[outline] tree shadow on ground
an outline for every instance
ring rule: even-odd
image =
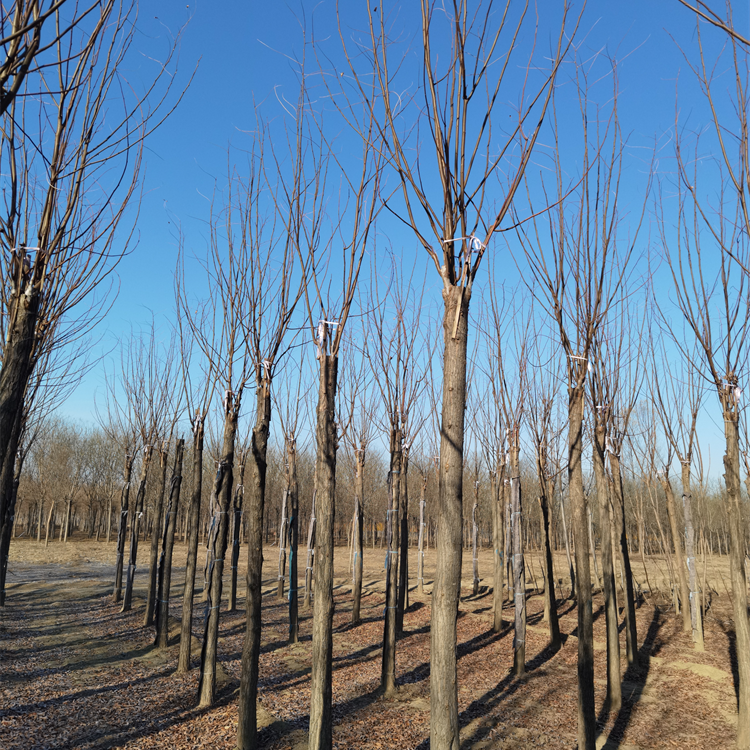
[[[620,747],[626,730],[630,722],[633,710],[638,703],[645,688],[650,666],[651,657],[657,653],[658,647],[656,640],[660,630],[664,623],[660,609],[655,606],[651,622],[635,662],[628,667],[622,678],[622,706],[618,713],[611,731],[602,750],[614,750]],[[602,708],[597,720],[597,727],[603,727],[609,719],[609,709],[605,704]]]

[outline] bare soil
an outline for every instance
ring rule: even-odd
[[[4,750],[138,748],[234,748],[244,612],[222,613],[218,704],[209,710],[195,709],[203,615],[199,597],[194,623],[193,669],[186,675],[175,675],[185,547],[177,545],[171,605],[173,641],[165,652],[153,648],[153,630],[142,626],[147,570],[145,556],[136,576],[134,611],[122,614],[112,600],[114,545],[78,540],[66,544],[13,540],[6,607],[0,611],[0,746]],[[606,685],[604,620],[600,598],[595,599],[596,692],[600,749],[684,748],[716,750],[733,746],[736,718],[736,674],[730,604],[719,577],[727,562],[719,557],[709,561],[705,652],[697,653],[672,608],[669,593],[652,592],[638,609],[639,664],[628,668],[622,631],[624,706],[615,716],[602,710]],[[511,676],[513,629],[495,635],[488,627],[491,607],[491,551],[480,552],[481,593],[462,600],[458,625],[459,704],[462,748],[571,748],[576,746],[576,609],[569,599],[563,554],[554,563],[562,581],[557,602],[566,643],[557,654],[547,649],[547,625],[541,621],[543,601],[533,586],[541,584],[540,560],[529,554],[527,675],[520,679]],[[385,701],[378,692],[383,624],[383,552],[367,549],[362,624],[350,625],[351,601],[347,549],[337,549],[333,687],[335,748],[429,748],[429,619],[434,552],[427,553],[424,597],[413,591],[397,653],[398,697]],[[311,612],[302,610],[301,643],[287,645],[287,602],[276,599],[278,549],[266,548],[260,691],[260,748],[306,748],[309,702]],[[666,582],[666,560],[647,560],[649,580]],[[636,558],[633,569],[643,588],[645,576]],[[471,576],[470,553],[465,553],[464,576]],[[240,566],[240,590],[244,588],[244,569]],[[464,592],[471,592],[471,580],[465,579]],[[416,572],[415,553],[409,569]],[[506,604],[506,620],[513,614]]]

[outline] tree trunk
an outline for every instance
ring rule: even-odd
[[[305,586],[304,607],[309,609],[313,600],[312,592],[313,578],[313,564],[315,553],[316,512],[316,492],[314,489],[311,510],[311,514],[308,529],[307,548],[305,578]]]
[[[263,552],[262,543],[267,463],[267,449],[271,415],[271,400],[270,381],[265,378],[257,382],[256,399],[256,419],[251,438],[251,449],[249,454],[251,486],[245,516],[248,539],[247,545],[246,628],[242,654],[241,668],[237,746],[240,750],[249,750],[257,747],[257,691],[261,634],[262,578]]]
[[[151,626],[154,622],[154,615],[156,607],[157,573],[157,566],[159,551],[159,543],[164,535],[165,525],[162,521],[166,483],[166,476],[168,464],[168,451],[163,445],[159,452],[161,473],[156,496],[156,503],[153,514],[151,534],[151,542],[149,564],[149,577],[146,600],[146,608],[144,616],[144,626]]]
[[[0,606],[5,606],[5,587],[11,535],[15,519],[15,509],[20,472],[21,459],[17,457],[18,448],[23,422],[23,403],[18,406],[14,428],[2,466],[0,473]]]
[[[704,651],[704,644],[701,608],[700,604],[695,556],[695,535],[692,514],[692,501],[690,483],[690,461],[685,461],[682,465],[683,508],[685,527],[685,544],[687,559],[687,565],[689,581],[689,598],[692,636],[697,651]]]
[[[554,493],[554,480],[548,478],[542,485],[543,492],[539,499],[542,519],[542,530],[545,556],[544,565],[545,593],[545,619],[548,623],[550,639],[550,645],[556,652],[561,646],[561,639],[555,590],[555,581],[551,539],[550,532],[550,522],[549,513],[550,499]]]
[[[404,447],[402,453],[402,472],[400,484],[399,513],[399,530],[398,539],[399,543],[398,596],[396,614],[396,632],[398,636],[403,633],[404,610],[409,607],[408,594],[408,548],[409,544],[408,521],[408,478],[409,456],[408,447]]]
[[[462,550],[461,545],[463,484],[464,422],[466,403],[466,360],[470,290],[446,284],[443,290],[444,312],[443,325],[444,347],[444,366],[441,422],[440,467],[438,497],[437,562],[432,597],[430,671],[431,712],[430,717],[430,741],[432,750],[459,750],[459,730],[457,668],[456,654],[458,609],[461,583]]]
[[[182,610],[180,644],[177,672],[182,673],[189,671],[191,664],[192,619],[199,529],[202,488],[203,464],[204,425],[201,417],[196,415],[193,424],[193,488],[187,522],[188,545]]]
[[[730,551],[730,569],[739,681],[737,739],[736,747],[745,750],[750,747],[750,625],[747,608],[747,583],[745,565],[745,534],[741,506],[741,491],[739,473],[739,447],[738,414],[733,398],[733,389],[722,389],[726,445],[726,453],[724,458],[725,480],[727,494],[729,531],[731,542]]]
[[[424,571],[425,513],[425,499],[427,482],[427,478],[423,474],[422,479],[420,495],[419,516],[418,556],[417,565],[417,579],[418,593],[424,595]]]
[[[617,506],[614,513],[618,518],[618,530],[620,537],[621,558],[625,581],[625,600],[626,638],[628,665],[637,662],[637,627],[636,622],[634,588],[626,529],[625,507],[619,456],[619,448],[620,444],[618,440],[614,445],[615,450],[609,453],[610,462]]]
[[[363,556],[364,542],[363,537],[364,515],[363,508],[365,450],[364,446],[355,452],[356,465],[354,522],[353,539],[354,552],[353,567],[353,592],[352,625],[360,624],[360,616],[363,575]]]
[[[479,586],[478,551],[477,547],[478,541],[478,529],[476,516],[478,505],[479,482],[475,480],[475,486],[474,501],[472,509],[472,533],[471,537],[472,547],[472,574],[473,578],[472,587],[472,595],[477,596],[479,592]]]
[[[129,498],[130,484],[132,473],[133,457],[127,454],[126,455],[124,477],[124,485],[122,490],[120,515],[118,527],[116,567],[115,574],[115,581],[113,595],[114,602],[119,602],[122,597],[122,579],[124,559],[124,550],[126,537],[126,533],[129,517]],[[47,541],[49,537],[49,522],[48,520]]]
[[[593,462],[599,513],[599,520],[601,543],[603,582],[606,628],[607,660],[607,695],[605,700],[608,710],[613,713],[618,712],[622,705],[622,695],[620,661],[619,627],[612,548],[609,483],[605,473],[606,426],[597,412],[593,449]]]
[[[201,664],[198,694],[198,708],[204,708],[213,705],[215,699],[216,681],[216,663],[218,647],[218,637],[225,553],[227,549],[229,522],[229,510],[232,497],[234,450],[240,396],[229,393],[226,397],[222,457],[218,468],[212,495],[212,518],[207,541],[209,559],[208,582],[203,646],[201,653]]]
[[[333,538],[335,511],[336,459],[337,438],[335,422],[335,405],[338,361],[336,355],[327,355],[323,353],[320,360],[320,385],[317,412],[315,486],[319,525],[316,531],[315,578],[316,593],[314,601],[312,647],[311,696],[309,739],[309,750],[329,750],[332,746],[332,632],[333,606]]]
[[[243,519],[244,485],[245,456],[243,454],[239,469],[239,481],[235,487],[233,501],[232,546],[231,555],[230,588],[228,607],[228,612],[234,612],[237,608],[237,590],[238,568],[240,549],[240,532]]]
[[[504,464],[500,464],[496,472],[492,474],[492,512],[494,556],[493,601],[493,628],[494,633],[500,633],[502,629],[504,596],[505,550],[504,537],[505,515],[504,510],[503,489],[505,480],[506,468]]]
[[[289,536],[290,551],[289,556],[289,643],[297,643],[299,638],[298,626],[298,558],[299,522],[299,497],[296,458],[296,442],[294,437],[289,437],[286,442],[288,462],[287,474],[289,507],[290,507]]]
[[[578,631],[578,750],[595,750],[596,715],[595,710],[592,595],[587,522],[587,503],[584,491],[582,464],[584,388],[581,370],[585,365],[582,360],[573,360],[571,377],[576,379],[578,383],[571,382],[569,389],[569,456],[568,469],[569,491],[572,508],[572,517],[575,551]]]
[[[574,600],[576,596],[575,592],[576,586],[575,571],[571,554],[570,545],[570,539],[567,527],[564,499],[561,492],[560,503],[560,511],[563,529],[564,542],[568,567],[569,576],[571,584],[571,598]]]
[[[158,585],[156,619],[156,638],[155,643],[158,648],[164,648],[168,647],[169,625],[169,606],[171,583],[171,575],[175,530],[181,490],[184,443],[184,439],[179,439],[176,444],[174,466],[170,486],[170,491],[168,505],[166,510],[163,539],[158,571]]]
[[[278,564],[277,587],[277,598],[283,601],[284,595],[286,564],[286,547],[288,536],[287,501],[288,501],[286,489],[282,495],[281,512],[281,517],[279,535],[279,549]]]
[[[402,434],[399,427],[391,427],[388,507],[386,513],[386,553],[385,562],[386,598],[381,675],[381,690],[386,697],[391,697],[396,693],[395,670],[395,658],[397,627],[396,623],[398,584],[398,558],[399,512],[402,458]]]
[[[150,446],[146,446],[144,450],[144,456],[142,464],[140,480],[136,498],[136,503],[134,511],[131,515],[130,532],[130,551],[125,592],[123,598],[121,612],[129,611],[132,606],[132,597],[139,539],[140,521],[143,514],[143,508],[145,496],[147,477],[150,464],[152,450]]]
[[[675,567],[677,571],[680,595],[680,600],[683,628],[684,632],[692,632],[692,626],[689,602],[689,591],[681,537],[678,527],[677,514],[673,490],[668,475],[665,474],[662,479],[662,485],[665,491],[667,511],[674,550]]]
[[[522,676],[525,672],[526,599],[525,572],[522,532],[522,509],[519,458],[519,442],[518,425],[513,427],[513,434],[510,450],[510,468],[511,524],[513,559],[514,589],[514,660],[513,671],[516,676]]]

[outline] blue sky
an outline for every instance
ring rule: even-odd
[[[205,253],[211,197],[226,173],[229,147],[239,155],[249,142],[248,131],[254,127],[254,106],[259,105],[266,120],[281,123],[285,116],[279,99],[296,97],[297,85],[293,65],[286,56],[296,57],[301,49],[301,16],[328,49],[335,49],[334,2],[268,3],[264,2],[184,2],[141,3],[138,51],[147,59],[160,59],[172,35],[187,21],[182,40],[177,82],[185,86],[194,70],[195,74],[177,110],[149,140],[146,149],[142,202],[137,227],[137,244],[119,266],[120,295],[99,330],[102,352],[112,348],[118,337],[149,323],[152,312],[165,325],[173,316],[173,278],[181,230],[188,257]],[[705,121],[705,108],[677,44],[689,50],[694,43],[694,19],[676,0],[618,2],[589,0],[578,36],[582,59],[608,55],[618,60],[622,130],[629,135],[626,185],[635,206],[654,142],[662,144],[664,157],[659,168],[669,171],[670,142],[675,120],[675,86],[680,76],[680,118],[699,128]],[[93,421],[93,392],[103,398],[102,367],[96,367],[61,409],[65,415],[88,422]],[[418,32],[418,3],[403,3],[399,18],[407,35]],[[394,250],[411,258],[414,238],[393,232],[389,239]],[[740,30],[749,31],[747,4],[737,5],[735,23]],[[551,7],[558,7],[549,0],[540,0],[542,37]],[[711,45],[722,42],[721,32],[705,30]],[[607,80],[597,83],[601,97],[607,97]],[[426,263],[426,256],[418,253],[414,263]],[[508,263],[510,284],[514,282],[512,264]],[[360,6],[348,1],[347,11]]]

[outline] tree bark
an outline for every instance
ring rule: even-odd
[[[424,558],[425,528],[425,502],[427,479],[423,474],[422,479],[420,495],[419,516],[418,556],[417,565],[417,578],[418,594],[424,595]]]
[[[306,609],[311,606],[313,599],[313,594],[312,590],[313,582],[313,566],[315,554],[316,511],[316,492],[314,489],[311,507],[311,513],[308,530],[307,547],[305,577],[305,593],[303,603]]]
[[[263,518],[265,499],[268,440],[271,416],[271,383],[265,378],[257,383],[256,398],[256,419],[251,438],[251,448],[249,456],[251,485],[245,516],[247,535],[246,629],[243,645],[241,668],[237,746],[240,750],[249,750],[257,747],[257,691],[261,637],[262,573],[263,557]]]
[[[399,512],[402,459],[402,434],[400,428],[392,426],[390,441],[390,459],[388,507],[386,513],[386,549],[385,566],[386,588],[386,603],[384,615],[384,629],[381,674],[381,690],[386,697],[392,697],[396,692],[395,669],[395,657],[397,628],[396,623],[398,584],[398,560]]]
[[[688,571],[689,585],[689,598],[692,636],[696,651],[704,651],[704,644],[702,614],[700,603],[695,555],[695,536],[692,513],[692,500],[690,482],[690,463],[687,461],[682,464],[683,507],[685,527],[685,544],[687,559],[686,563]]]
[[[606,426],[597,413],[593,444],[593,460],[599,515],[606,628],[607,660],[607,693],[605,701],[609,711],[615,713],[619,711],[622,705],[619,632],[619,627],[612,548],[609,483],[605,473]]]
[[[233,612],[237,610],[237,587],[238,569],[241,541],[241,537],[240,533],[243,520],[244,484],[244,455],[239,466],[239,481],[235,487],[233,501],[232,546],[231,556],[230,585],[230,589],[228,607],[228,611]]]
[[[288,495],[290,509],[289,532],[289,542],[290,546],[289,559],[289,643],[297,643],[299,639],[298,624],[298,553],[299,531],[299,496],[296,459],[296,442],[294,437],[290,437],[286,442],[288,465],[287,471]]]
[[[400,552],[399,556],[398,581],[398,596],[396,614],[396,632],[398,636],[403,633],[404,610],[409,607],[408,594],[408,550],[409,544],[408,521],[408,478],[409,456],[408,447],[404,446],[402,452],[402,471],[400,485],[399,510],[399,529],[398,540]]]
[[[662,485],[665,491],[667,511],[674,550],[674,557],[680,593],[680,600],[683,628],[684,632],[692,632],[692,624],[689,603],[690,599],[686,568],[682,546],[682,536],[679,531],[674,493],[668,475],[664,474],[662,478]]]
[[[113,595],[114,602],[119,602],[122,597],[122,579],[124,560],[124,552],[126,536],[126,532],[129,518],[129,497],[130,485],[132,474],[132,469],[134,457],[126,453],[124,476],[124,485],[122,490],[120,516],[118,525],[116,566],[115,573],[115,581]],[[49,522],[47,531],[49,532]]]
[[[584,393],[583,377],[580,371],[586,365],[579,360],[574,361],[572,378],[576,379],[569,387],[569,452],[568,475],[575,549],[578,632],[578,750],[594,750],[596,723],[594,689],[593,620],[591,575],[589,555],[587,505],[583,482],[582,461]]]
[[[320,359],[320,378],[319,399],[317,408],[315,481],[318,523],[315,536],[315,593],[313,617],[310,723],[309,736],[309,750],[329,750],[332,746],[332,625],[334,605],[333,600],[333,537],[335,513],[336,460],[337,440],[335,421],[335,405],[338,361],[337,356],[322,353]]]
[[[229,509],[232,496],[234,449],[237,426],[237,413],[239,406],[239,396],[235,397],[230,392],[226,397],[222,457],[218,468],[213,491],[213,514],[207,541],[209,557],[208,584],[203,645],[201,653],[201,666],[198,693],[198,707],[203,708],[213,705],[215,699],[216,679],[216,663],[218,647],[218,637],[225,553],[227,549],[229,522]]]
[[[184,439],[179,439],[176,444],[174,466],[171,480],[168,505],[166,510],[163,539],[158,571],[158,585],[156,619],[156,645],[159,649],[168,647],[169,627],[169,607],[171,580],[172,561],[177,515],[179,505],[182,477],[184,446]]]
[[[505,480],[506,468],[504,464],[500,464],[496,472],[492,474],[492,512],[494,556],[493,601],[493,630],[496,634],[501,632],[503,619],[505,556],[505,539],[504,535],[505,515],[504,509],[503,490]]]
[[[510,447],[510,466],[511,526],[513,557],[514,591],[514,660],[513,671],[516,676],[522,676],[525,672],[526,599],[525,574],[525,566],[522,533],[522,508],[519,457],[519,429],[517,425],[513,429],[513,435]]]
[[[627,538],[623,487],[619,456],[620,441],[613,442],[614,450],[609,453],[610,462],[617,506],[614,513],[618,518],[618,527],[622,565],[625,581],[625,602],[626,640],[628,664],[634,664],[638,659],[637,631],[635,607],[634,585]]]
[[[729,553],[732,596],[739,681],[737,736],[736,747],[744,750],[750,747],[750,625],[747,608],[747,583],[745,567],[745,533],[740,502],[741,494],[739,467],[739,445],[738,412],[733,399],[734,388],[722,388],[721,394],[724,408],[724,419],[726,446],[726,453],[724,458],[725,480],[727,494],[729,531],[731,543]]]
[[[282,497],[281,508],[281,516],[278,545],[279,545],[277,585],[277,599],[283,600],[284,596],[286,567],[286,548],[288,536],[287,499],[287,491],[285,490]]]
[[[354,526],[353,535],[354,556],[353,565],[353,592],[352,625],[358,625],[361,618],[360,614],[363,576],[363,551],[364,547],[363,538],[364,514],[363,509],[365,449],[363,446],[355,452],[356,463],[355,492]]]
[[[459,750],[459,732],[457,666],[456,658],[457,620],[461,581],[462,551],[462,522],[464,423],[466,400],[466,360],[470,290],[446,283],[443,289],[444,315],[443,321],[444,361],[441,424],[440,466],[438,499],[437,562],[432,597],[430,687],[431,694],[430,739],[432,750]]]
[[[21,461],[17,456],[18,449],[23,423],[23,404],[19,403],[18,409],[8,449],[3,460],[0,472],[0,606],[5,606],[5,587],[12,529],[14,525],[18,483],[15,479],[20,480],[20,475],[17,476],[17,464],[20,468]]]
[[[545,558],[544,565],[545,591],[545,619],[548,623],[550,639],[550,645],[556,652],[561,646],[561,639],[555,590],[555,581],[550,528],[550,520],[549,515],[550,499],[554,493],[554,480],[548,479],[542,483],[542,494],[539,499],[542,519],[542,531],[544,543]]]
[[[168,451],[162,447],[159,452],[161,474],[156,496],[156,504],[153,515],[149,567],[149,577],[146,600],[146,608],[144,616],[144,626],[151,626],[154,621],[154,613],[156,608],[157,570],[157,560],[159,553],[159,543],[162,539],[165,526],[162,521],[164,506],[164,498],[166,486],[166,477],[168,462]]]
[[[136,497],[135,510],[131,513],[130,534],[130,552],[126,583],[121,612],[129,611],[132,606],[132,597],[139,539],[140,527],[140,521],[143,514],[143,510],[148,472],[150,464],[152,448],[147,445],[144,450],[144,456],[142,464],[140,481]]]
[[[472,592],[473,596],[477,596],[479,592],[479,584],[478,553],[477,547],[478,539],[478,529],[476,516],[478,505],[479,482],[476,480],[475,485],[474,502],[472,508],[472,534],[471,538],[472,546]]]
[[[202,418],[196,416],[193,425],[193,488],[187,522],[188,526],[187,555],[185,580],[183,594],[183,604],[181,624],[180,647],[177,672],[182,673],[189,671],[191,664],[192,619],[199,529],[200,511],[202,489],[204,426]]]

